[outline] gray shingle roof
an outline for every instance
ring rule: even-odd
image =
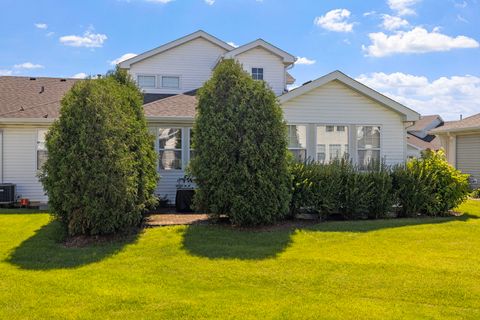
[[[480,130],[480,113],[473,115],[462,120],[454,121],[449,121],[445,122],[443,126],[431,130],[431,133],[435,134],[438,133],[445,132],[466,131],[471,129],[472,130]]]

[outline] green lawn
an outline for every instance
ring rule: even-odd
[[[15,214],[11,212],[0,214],[0,319],[74,319],[231,318],[248,319],[252,318],[373,319],[414,319],[425,318],[480,319],[480,201],[469,201],[457,209],[466,214],[457,218],[432,218],[323,223],[298,230],[278,229],[274,231],[241,231],[219,226],[164,227],[147,229],[137,237],[131,237],[119,243],[98,245],[85,248],[66,248],[56,242],[60,235],[58,224],[52,223],[48,214]]]

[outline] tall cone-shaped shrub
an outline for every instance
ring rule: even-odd
[[[287,153],[286,126],[283,120],[283,114],[274,94],[263,81],[254,81],[235,60],[224,60],[216,68],[212,77],[198,92],[199,101],[194,129],[193,145],[195,150],[195,156],[190,163],[190,170],[198,186],[195,198],[197,208],[206,210],[214,216],[227,215],[233,224],[246,225],[271,224],[287,215],[290,198],[290,178],[287,166]]]
[[[118,70],[101,79],[89,79],[77,82],[63,99],[59,118],[51,127],[46,138],[48,157],[41,174],[41,180],[49,198],[49,205],[55,217],[65,225],[70,235],[86,235],[109,234],[128,229],[139,225],[145,208],[155,202],[153,191],[157,183],[156,162],[156,155],[153,149],[153,138],[149,135],[143,113],[141,93],[125,71]]]

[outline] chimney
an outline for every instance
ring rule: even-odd
[[[464,115],[460,114],[460,120],[463,120],[463,116]]]

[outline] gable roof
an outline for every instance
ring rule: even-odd
[[[340,82],[354,90],[366,96],[388,108],[404,116],[405,121],[416,121],[420,119],[420,114],[413,110],[374,90],[337,70],[315,80],[309,82],[282,95],[279,98],[280,103],[282,104],[305,93],[315,89],[335,80]]]
[[[445,122],[443,126],[438,127],[430,131],[430,132],[434,134],[441,133],[454,132],[458,132],[474,130],[480,130],[480,113],[467,117],[462,120],[454,121],[449,121]]]
[[[60,102],[67,91],[79,80],[75,79],[35,77],[2,76],[0,79],[0,118],[54,118],[58,117],[60,108]]]
[[[150,57],[157,54],[161,53],[178,46],[198,38],[202,38],[228,51],[234,49],[234,47],[219,39],[209,34],[202,30],[199,30],[195,32],[185,36],[173,41],[167,43],[151,50],[145,52],[129,59],[123,61],[118,64],[122,68],[130,68],[131,64],[141,61]]]
[[[229,51],[222,56],[227,59],[229,58],[233,58],[238,55],[254,48],[261,47],[265,49],[282,58],[284,64],[287,65],[293,64],[296,60],[295,56],[294,56],[283,50],[269,43],[262,39],[258,39],[256,40],[241,46]]]

